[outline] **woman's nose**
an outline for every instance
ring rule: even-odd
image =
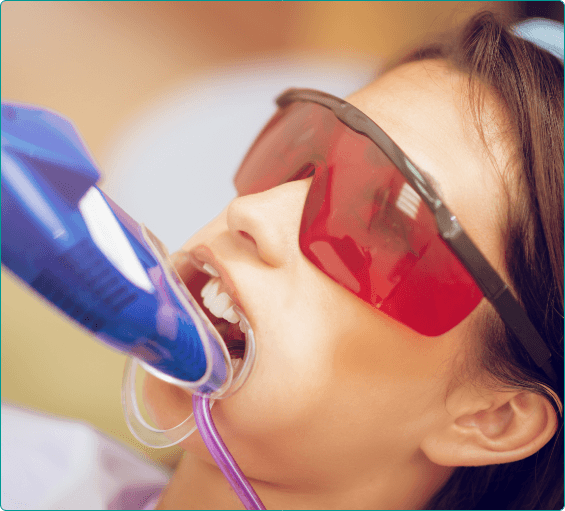
[[[256,251],[259,257],[268,264],[275,267],[279,267],[289,263],[299,254],[299,232],[302,214],[312,177],[305,179],[286,183],[260,193],[238,197],[231,202],[227,209],[227,222],[229,231],[236,239],[239,244],[249,250]]]

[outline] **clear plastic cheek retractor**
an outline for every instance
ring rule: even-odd
[[[234,368],[224,341],[179,277],[164,246],[148,229],[131,218],[96,186],[100,175],[87,149],[70,123],[54,113],[31,106],[2,103],[1,188],[1,263],[43,297],[106,344],[129,355],[124,374],[122,398],[126,420],[131,431],[141,442],[152,447],[167,447],[182,441],[198,428],[207,446],[224,474],[248,509],[265,509],[218,435],[211,418],[210,409],[213,400],[225,398],[240,388],[250,373],[254,361],[255,343],[252,329],[242,316],[242,329],[246,335],[245,356]],[[188,390],[193,394],[194,414],[172,429],[162,430],[148,424],[138,406],[135,381],[139,366],[162,380]]]

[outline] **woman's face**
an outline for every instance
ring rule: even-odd
[[[234,199],[223,212],[182,247],[217,269],[255,331],[257,350],[255,368],[244,386],[232,397],[217,402],[211,411],[219,431],[247,476],[279,484],[308,489],[336,488],[353,478],[369,478],[378,465],[419,464],[423,455],[418,447],[428,431],[449,418],[444,402],[470,335],[470,325],[479,308],[455,328],[440,337],[424,337],[375,310],[321,272],[301,253],[298,243],[299,226],[310,179],[287,183],[261,193]],[[441,60],[410,63],[391,71],[347,99],[375,121],[421,169],[433,176],[446,203],[494,267],[502,273],[503,251],[498,230],[501,202],[499,177],[475,130],[467,102],[466,77],[449,69]],[[146,384],[146,396],[161,426],[172,427],[191,413],[190,395],[151,377]],[[212,461],[197,433],[183,442],[183,448]],[[198,294],[194,270],[179,259],[179,271],[194,294]],[[492,147],[495,159],[503,160],[503,148]]]

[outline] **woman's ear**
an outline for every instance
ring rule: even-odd
[[[556,412],[546,398],[529,391],[502,391],[482,390],[469,386],[463,386],[451,391],[446,402],[446,420],[428,432],[420,447],[431,461],[439,465],[448,466],[476,466],[507,463],[523,459],[537,452],[551,439],[557,430],[558,422]]]

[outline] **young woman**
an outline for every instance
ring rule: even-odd
[[[248,154],[235,180],[240,196],[175,254],[176,267],[195,297],[210,278],[217,294],[223,292],[244,311],[254,330],[257,343],[256,365],[246,384],[229,399],[217,401],[211,411],[220,434],[268,509],[562,509],[563,497],[563,65],[557,58],[514,35],[487,12],[472,18],[456,36],[416,51],[392,66],[372,84],[343,101],[309,91],[287,93],[279,101],[280,109]],[[164,509],[230,509],[242,507],[213,461],[197,433],[180,444],[187,450],[158,505]],[[191,413],[191,395],[150,377],[145,386],[145,399],[161,427],[172,427]],[[451,248],[440,241],[431,207],[443,203],[447,208],[445,237]],[[482,298],[493,282],[507,283],[510,293],[497,286],[489,300]],[[220,278],[196,271],[206,262]],[[493,275],[472,247],[477,247],[498,276]],[[460,226],[472,242],[459,245]],[[373,141],[358,132],[361,126],[372,134]],[[460,262],[471,266],[468,276]]]

